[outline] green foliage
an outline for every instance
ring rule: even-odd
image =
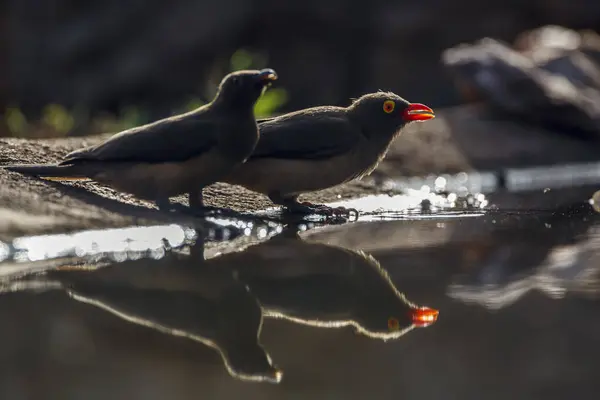
[[[252,68],[255,63],[255,58],[252,53],[244,49],[240,49],[233,53],[230,60],[230,67],[232,71],[234,71]]]
[[[29,121],[17,106],[11,106],[4,111],[2,125],[7,132],[0,131],[0,136],[7,135],[18,137],[52,137],[69,135],[73,130],[88,134],[120,131],[149,122],[149,118],[143,110],[137,107],[128,107],[123,109],[120,116],[106,115],[94,117],[91,121],[88,115],[80,110],[68,110],[59,104],[49,104],[42,111],[42,115],[39,121]],[[284,88],[276,87],[267,90],[256,103],[254,111],[257,118],[262,118],[274,115],[288,100],[288,93]],[[244,69],[260,69],[268,67],[267,57],[262,54],[245,49],[239,49],[232,54],[229,61],[229,70],[234,71]],[[195,109],[205,104],[200,98],[191,98],[179,112],[183,112]]]
[[[131,106],[123,109],[122,114],[118,122],[122,125],[121,130],[126,129],[146,123],[147,117],[144,112],[137,107]]]
[[[18,108],[14,107],[10,107],[6,109],[4,114],[4,118],[9,131],[12,136],[20,136],[24,133],[26,129],[28,124],[26,119],[22,112]]]
[[[267,57],[260,53],[251,51],[246,49],[240,49],[233,53],[230,59],[230,72],[246,69],[261,69],[267,67]]]
[[[288,94],[286,90],[282,88],[270,88],[265,92],[257,102],[254,109],[255,117],[260,118],[269,117],[275,114],[288,100]],[[246,49],[239,49],[231,55],[230,64],[231,71],[235,71],[245,69],[261,69],[267,67],[267,59],[262,54],[250,51]]]
[[[286,103],[288,99],[288,95],[286,90],[281,88],[273,88],[266,91],[259,99],[255,105],[254,112],[256,118],[263,118],[271,116],[277,112],[280,107]],[[188,102],[181,112],[190,111],[200,107],[205,104],[200,99],[194,98]]]
[[[46,106],[43,110],[42,122],[52,129],[59,133],[61,135],[66,135],[70,131],[71,131],[75,123],[74,117],[62,106],[55,104],[51,104]]]
[[[275,114],[288,100],[288,94],[286,90],[282,88],[270,88],[264,93],[257,102],[254,108],[254,113],[257,118],[269,117]],[[267,66],[266,58],[258,53],[252,52],[246,49],[240,49],[233,53],[230,59],[230,72],[246,69],[261,69]],[[203,101],[197,98],[193,98],[187,103],[182,112],[193,110],[205,104]]]
[[[273,115],[278,111],[280,107],[286,103],[288,99],[288,95],[286,90],[282,88],[271,88],[265,92],[257,102],[254,108],[254,113],[257,118],[262,118],[269,117]]]
[[[72,130],[75,124],[75,116],[61,105],[55,104],[48,104],[42,111],[42,115],[39,121],[35,123],[30,123],[18,107],[10,107],[5,110],[4,115],[4,122],[10,136],[21,137],[39,136],[41,132],[52,132],[51,136],[63,136]],[[41,136],[46,136],[43,133]],[[31,133],[35,131],[35,134]]]
[[[204,105],[205,103],[201,100],[197,98],[194,98],[187,104],[186,109],[191,111],[192,110],[196,109]]]
[[[94,118],[88,125],[87,128],[91,133],[100,133],[117,132],[132,128],[146,123],[148,118],[140,108],[134,106],[130,106],[121,110],[120,116],[108,115]]]

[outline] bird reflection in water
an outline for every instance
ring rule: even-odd
[[[262,311],[256,299],[247,288],[233,277],[230,271],[199,267],[197,257],[171,253],[161,260],[146,259],[119,263],[91,270],[83,270],[79,268],[65,268],[48,272],[49,278],[59,281],[67,290],[70,296],[76,300],[96,306],[130,322],[151,328],[170,335],[185,337],[202,343],[217,350],[221,355],[226,368],[232,376],[241,380],[277,383],[282,379],[282,372],[273,365],[270,357],[258,340],[262,325]]]
[[[418,306],[410,301],[394,286],[388,274],[373,257],[363,252],[302,239],[295,230],[287,228],[283,233],[267,241],[249,248],[242,252],[228,254],[208,260],[211,266],[234,271],[261,303],[265,317],[286,319],[298,323],[317,327],[332,328],[352,326],[358,333],[374,338],[386,340],[398,338],[415,328],[429,326],[437,320],[438,311],[431,308]]]
[[[533,215],[506,216],[502,219],[494,220],[495,230],[478,236],[476,240],[466,241],[460,247],[463,259],[461,272],[454,276],[447,290],[448,296],[467,304],[477,304],[488,309],[497,310],[511,305],[518,301],[531,291],[536,290],[554,299],[563,298],[569,290],[574,293],[588,290],[595,282],[595,273],[598,269],[595,256],[598,239],[591,228],[598,225],[600,220],[591,205],[578,203],[561,206],[549,213],[538,212]]]
[[[204,244],[202,240],[190,248],[189,255],[173,252],[160,259],[143,259],[118,263],[96,268],[64,267],[46,272],[49,283],[66,289],[73,299],[96,306],[130,322],[148,327],[167,334],[189,338],[216,349],[221,355],[227,370],[233,377],[248,381],[279,383],[284,375],[273,363],[260,342],[260,336],[263,317],[282,318],[296,323],[325,328],[353,327],[360,334],[377,339],[397,339],[417,327],[429,326],[437,320],[438,310],[413,304],[395,287],[387,273],[373,257],[363,252],[310,241],[300,237],[295,228],[289,227],[279,235],[241,251],[222,254],[208,259],[204,259]]]

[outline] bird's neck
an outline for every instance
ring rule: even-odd
[[[218,112],[227,113],[225,114],[245,115],[253,113],[254,106],[254,102],[246,100],[247,99],[236,97],[238,98],[231,98],[219,95],[211,102],[210,107],[213,111]]]

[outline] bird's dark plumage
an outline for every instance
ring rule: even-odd
[[[69,153],[58,165],[63,165],[86,161],[163,162],[184,161],[194,156],[205,152],[217,145],[217,137],[213,132],[218,132],[220,121],[205,118],[205,109],[202,108],[179,116],[165,119],[149,124],[127,130],[113,136],[103,143]],[[177,134],[173,134],[176,130]]]
[[[201,196],[202,188],[217,181],[250,156],[258,140],[258,128],[253,113],[254,104],[270,83],[278,77],[272,69],[240,71],[229,74],[222,80],[217,94],[211,103],[192,111],[118,133],[102,143],[70,153],[60,163],[52,165],[22,165],[8,166],[9,170],[47,178],[68,179],[88,178],[108,185],[120,191],[131,193],[143,199],[155,201],[161,205],[168,203],[169,197],[185,193],[190,193],[190,206],[202,205]]]
[[[326,189],[369,174],[385,156],[390,144],[405,125],[413,121],[421,121],[433,118],[433,110],[421,104],[412,104],[394,93],[379,92],[365,95],[356,100],[348,107],[320,106],[294,112],[277,117],[259,120],[260,139],[249,159],[228,175],[225,181],[268,195],[274,202],[292,208],[300,209],[296,199],[302,193]]]
[[[296,159],[325,159],[342,154],[352,149],[361,138],[362,133],[358,127],[354,126],[346,116],[344,109],[331,107],[318,110],[311,114],[302,113],[292,113],[277,119],[272,119],[259,123],[259,127],[262,138],[252,154],[250,159],[267,158]],[[285,141],[280,140],[284,131]]]
[[[260,342],[263,317],[260,305],[253,294],[230,271],[204,267],[198,259],[171,253],[159,260],[145,259],[131,260],[94,269],[70,267],[47,271],[47,277],[60,283],[73,299],[105,310],[127,321],[170,335],[189,338],[213,348],[219,352],[230,375],[245,380],[279,383],[282,372],[273,365],[270,357]]]

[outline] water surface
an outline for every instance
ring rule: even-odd
[[[341,204],[361,210],[358,220],[334,225],[318,219],[298,223],[214,220],[214,229],[200,233],[190,226],[171,225],[106,232],[90,231],[68,236],[27,237],[0,244],[0,290],[1,346],[0,399],[104,399],[109,398],[176,399],[302,399],[306,398],[381,399],[593,399],[600,389],[600,295],[600,219],[595,207],[593,186],[524,190],[447,189],[437,191],[434,185],[415,181],[407,196],[375,196]],[[425,306],[439,311],[437,319],[419,320],[414,311]]]

